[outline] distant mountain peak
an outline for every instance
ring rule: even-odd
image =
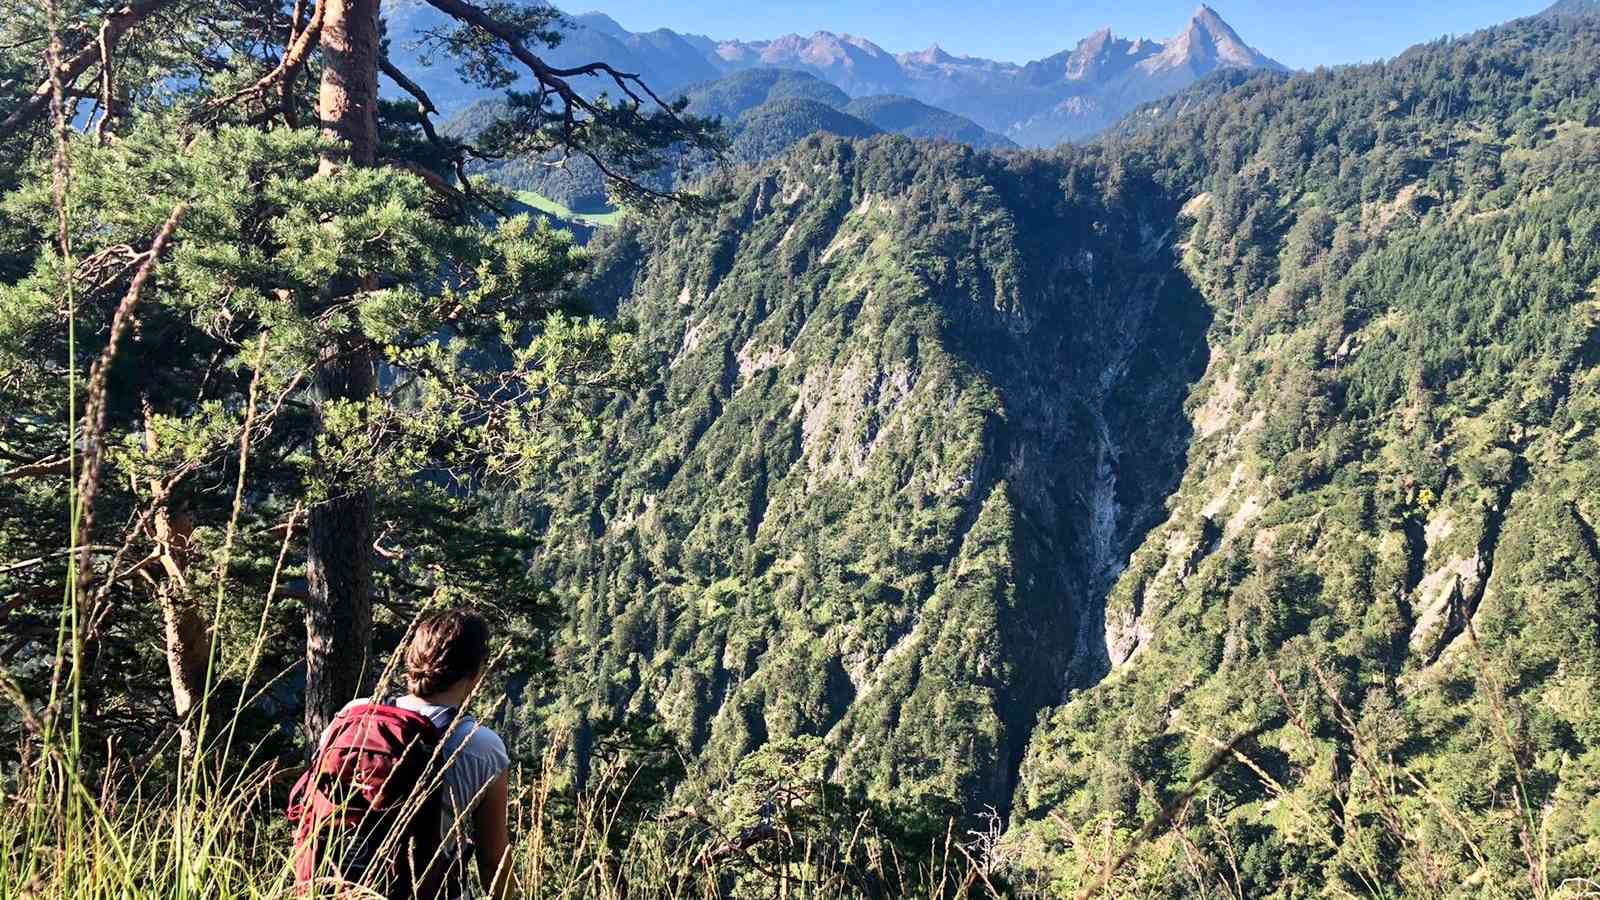
[[[624,39],[631,36],[630,32],[613,18],[602,12],[595,10],[569,17],[576,23],[615,38]]]
[[[1283,69],[1284,67],[1247,44],[1233,28],[1210,5],[1202,4],[1194,13],[1184,31],[1169,41],[1152,61],[1154,70],[1187,67],[1198,73],[1205,73],[1218,68],[1238,67]]]
[[[959,62],[958,58],[944,50],[938,43],[934,43],[924,50],[904,54],[900,59],[904,62],[929,66],[937,66],[951,64]]]
[[[1199,29],[1218,38],[1234,41],[1243,44],[1242,40],[1234,29],[1211,7],[1207,5],[1201,5],[1190,18],[1189,29]]]

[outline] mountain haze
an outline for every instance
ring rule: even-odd
[[[726,160],[736,166],[769,160],[813,133],[855,138],[891,132],[919,139],[954,142],[985,149],[1015,148],[1015,144],[963,117],[906,97],[887,95],[851,99],[841,89],[809,73],[787,69],[759,68],[738,71],[717,79],[684,86],[678,93],[688,101],[687,113],[721,119],[731,141]],[[602,173],[585,159],[573,159],[561,167],[515,161],[477,165],[476,171],[491,175],[502,186],[533,190],[575,210],[603,209],[608,201]],[[503,107],[492,101],[479,101],[441,124],[442,133],[469,137],[493,119]],[[672,170],[655,173],[652,180],[662,188],[685,184],[713,169],[714,161],[702,155],[683,158]]]

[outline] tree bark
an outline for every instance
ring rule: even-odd
[[[358,694],[370,677],[373,497],[368,487],[330,484],[331,498],[311,509],[307,518],[308,570],[305,725],[309,741],[315,741],[341,706]],[[322,160],[324,174],[345,165],[372,166],[376,161],[379,46],[379,0],[323,0],[326,5],[320,37],[324,68],[318,99],[324,134],[339,143],[340,149]],[[319,409],[329,401],[364,400],[377,393],[375,362],[370,346],[358,335],[348,335],[326,347],[314,377]],[[333,296],[347,295],[363,285],[362,273],[351,273],[330,288]]]
[[[320,117],[324,134],[345,146],[343,159],[324,159],[324,170],[345,161],[360,166],[373,166],[376,160],[377,134],[378,77],[380,56],[379,33],[379,0],[323,0],[327,5],[320,36],[324,67],[319,96]]]
[[[355,697],[371,679],[368,663],[370,652],[374,498],[370,489],[355,486],[311,508],[308,519],[307,671],[305,722],[308,738],[314,741],[344,704]],[[369,354],[353,351],[346,356],[325,358],[316,372],[320,403],[335,399],[362,399],[376,392],[376,373]]]
[[[203,695],[210,658],[211,628],[204,614],[188,591],[186,575],[191,555],[190,543],[194,527],[193,517],[173,509],[170,485],[158,479],[151,480],[152,500],[155,510],[151,520],[157,561],[163,577],[151,580],[163,620],[165,654],[182,751],[187,755],[193,749],[190,716]],[[148,424],[153,414],[148,399],[144,405],[146,447],[153,452],[157,449],[155,430]]]
[[[182,749],[186,754],[192,750],[191,714],[203,696],[210,659],[211,629],[200,609],[189,594],[184,576],[182,557],[186,556],[193,523],[190,517],[171,514],[164,506],[155,514],[154,524],[160,556],[159,560],[166,577],[157,584],[156,593],[163,617],[166,659]]]

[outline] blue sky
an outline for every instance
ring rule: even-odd
[[[1200,0],[870,0],[576,0],[560,4],[572,13],[598,9],[634,31],[665,27],[723,38],[753,39],[826,30],[862,35],[895,52],[920,49],[936,42],[950,52],[1014,61],[1034,60],[1068,47],[1085,35],[1105,25],[1124,36],[1166,37],[1180,30]],[[1541,10],[1553,0],[1354,0],[1315,2],[1284,0],[1211,0],[1211,5],[1251,44],[1289,66],[1302,67],[1389,58],[1413,44],[1450,34],[1461,34]]]

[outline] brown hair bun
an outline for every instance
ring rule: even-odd
[[[488,657],[489,626],[482,616],[468,609],[456,608],[432,614],[419,621],[405,655],[407,687],[412,694],[423,697],[441,693],[463,679],[476,674],[484,667]]]

